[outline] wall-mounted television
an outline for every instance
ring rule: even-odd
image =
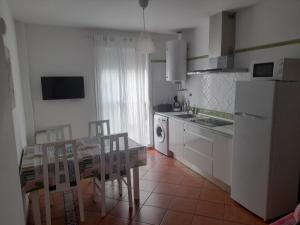
[[[85,97],[84,84],[84,78],[81,76],[43,76],[42,78],[41,76],[42,92],[43,100],[47,100],[68,99],[78,99],[83,98]]]

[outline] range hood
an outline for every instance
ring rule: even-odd
[[[235,13],[224,11],[210,17],[209,26],[209,51],[208,68],[192,71],[190,71],[186,74],[191,75],[204,74],[208,73],[229,72],[247,72],[249,69],[244,69],[234,68],[234,59],[235,35]]]

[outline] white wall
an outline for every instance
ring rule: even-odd
[[[206,55],[208,54],[209,48],[208,44],[209,42],[209,25],[207,22],[207,24],[197,28],[191,29],[184,31],[183,36],[183,38],[187,40],[188,42],[188,58]],[[200,60],[192,60],[188,61],[188,70],[194,70],[207,67],[208,59],[202,59]]]
[[[236,32],[236,49],[244,48],[271,43],[291,40],[300,38],[300,0],[266,0],[255,6],[243,9],[237,13]],[[296,45],[292,45],[255,51],[239,53],[235,55],[235,65],[238,67],[249,67],[251,61],[262,60],[276,60],[282,57],[293,57],[300,58],[300,44]]]
[[[33,107],[33,120],[35,130],[43,129],[46,127],[60,124],[71,123],[74,137],[82,137],[88,135],[88,122],[96,119],[96,103],[94,81],[94,70],[93,49],[91,41],[88,37],[90,30],[74,28],[40,25],[17,23],[18,33],[18,38],[23,57],[21,61],[22,66],[27,57],[28,59],[30,85],[23,89],[28,93],[31,88],[31,99]],[[42,97],[40,77],[44,75],[83,75],[85,80],[85,98],[77,100],[59,100],[43,101]],[[155,62],[152,66],[150,78],[153,78],[153,84],[159,80],[160,86],[152,84],[152,103],[155,104],[165,101],[165,96],[173,96],[177,93],[173,85],[168,83],[160,78],[165,76],[165,68]],[[165,41],[174,37],[172,35],[168,35],[152,34],[157,49],[156,53],[152,55],[152,59],[159,59],[165,57]],[[138,33],[106,30],[97,30],[97,32],[116,33],[130,35],[138,35]],[[32,115],[29,108],[26,115]],[[23,52],[27,50],[28,57]],[[26,103],[30,104],[30,98]],[[28,45],[25,47],[21,45]]]
[[[25,25],[26,38],[27,42],[28,58],[30,73],[30,78],[31,98],[33,106],[34,124],[36,130],[44,129],[45,127],[71,123],[74,137],[79,137],[86,136],[88,128],[87,125],[89,121],[96,119],[95,97],[94,89],[93,62],[93,58],[91,46],[87,37],[87,32],[81,29],[77,29],[36,25]],[[48,75],[75,75],[84,76],[85,88],[85,98],[74,100],[52,100],[46,101],[42,100],[41,81],[41,76]]]
[[[266,44],[290,40],[300,38],[300,1],[296,0],[266,0],[254,6],[242,9],[237,12],[236,21],[236,49],[251,47]],[[218,74],[219,78],[213,75],[199,76],[188,78],[186,85],[188,91],[183,95],[186,99],[190,93],[192,94],[191,101],[192,105],[202,108],[232,113],[234,109],[233,101],[235,89],[235,84],[236,80],[245,79],[249,79],[249,74],[236,74],[232,77],[228,74]],[[247,52],[239,53],[235,54],[235,66],[239,68],[249,68],[251,61],[258,60],[275,60],[281,57],[295,57],[300,58],[300,44]],[[209,35],[208,25],[197,28],[193,30],[184,31],[184,38],[188,40],[189,48],[189,57],[208,55],[208,47]],[[189,61],[189,69],[192,70],[203,68],[207,65],[207,59]],[[213,85],[212,92],[205,91]]]
[[[25,24],[16,22],[18,23],[15,23],[16,29],[17,41],[19,60],[21,75],[21,80],[23,100],[26,104],[24,104],[24,108],[26,128],[26,132],[27,144],[32,146],[35,142],[34,138],[35,126],[34,120],[33,107],[31,95],[30,78],[30,70],[29,65],[27,44],[26,29]]]
[[[168,104],[173,103],[173,99],[176,94],[177,96],[176,85],[174,84],[166,81],[166,63],[162,62],[152,62],[151,65],[151,69],[152,89],[152,102],[153,106],[160,104]]]
[[[4,37],[4,44],[10,52],[11,66],[3,59],[8,58],[8,54],[4,57],[4,47],[2,41],[2,37],[0,37],[0,151],[1,155],[0,160],[0,216],[1,224],[10,225],[21,225],[25,224],[23,205],[18,167],[19,158],[21,147],[25,144],[24,125],[22,123],[22,98],[20,94],[19,84],[19,74],[17,57],[16,44],[13,20],[8,6],[6,0],[0,0],[0,15],[6,22],[7,33]],[[12,95],[11,80],[14,82],[15,96]],[[14,110],[12,110],[12,104],[14,100],[16,102],[16,106]]]
[[[10,13],[7,2],[6,0],[3,3],[3,7],[0,8],[2,16],[6,19],[6,23],[8,28],[7,33],[4,37],[5,44],[8,48],[10,53],[12,72],[13,83],[14,87],[15,103],[15,107],[13,110],[13,115],[14,125],[16,144],[18,156],[18,160],[20,160],[22,150],[26,145],[26,133],[24,112],[24,108],[22,95],[22,91],[20,73],[18,55],[16,41],[16,35],[15,30],[14,21]]]

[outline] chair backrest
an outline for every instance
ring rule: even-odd
[[[49,127],[43,130],[36,131],[35,134],[35,138],[36,144],[42,144],[55,142],[59,142],[67,140],[72,140],[72,131],[70,123],[65,125],[61,125]]]
[[[95,136],[99,136],[110,135],[110,125],[109,120],[100,120],[98,121],[93,121],[89,122],[89,137]],[[104,129],[104,128],[104,124],[106,127],[106,133]]]
[[[47,143],[47,134],[46,130],[37,130],[35,133],[35,144],[43,144]]]
[[[72,132],[71,125],[69,124],[65,124],[67,125],[62,125],[50,127],[46,129],[47,137],[47,142],[49,143],[54,142],[58,142],[68,140],[72,140]]]
[[[72,183],[76,186],[80,184],[80,175],[76,145],[76,141],[72,140],[70,141],[59,142],[46,144],[41,145],[42,150],[43,154],[43,169],[44,183],[45,189],[49,190],[49,186],[55,186],[55,191],[62,191],[70,189]]]
[[[104,173],[109,175],[109,179],[112,180],[117,179],[121,177],[123,172],[128,169],[130,168],[129,154],[128,147],[128,133],[121,133],[117,134],[111,135],[101,137],[101,177]],[[108,171],[105,171],[105,154],[108,154],[109,166]],[[124,155],[125,153],[125,159],[124,157],[123,159]]]

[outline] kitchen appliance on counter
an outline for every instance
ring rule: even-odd
[[[169,156],[171,155],[171,152],[169,151],[168,128],[168,117],[157,114],[154,114],[154,148],[163,154]]]
[[[299,191],[300,152],[300,82],[264,81],[238,81],[236,88],[236,93],[234,123],[235,134],[234,139],[231,197],[240,204],[265,220],[271,219],[285,214],[292,211],[297,206]]]
[[[155,112],[171,112],[173,108],[173,105],[171,104],[160,104],[153,106],[154,113]]]
[[[181,109],[181,104],[178,100],[178,97],[176,96],[174,97],[173,110],[175,112],[179,112],[183,109]]]
[[[287,58],[283,58],[281,59],[276,61],[260,62],[252,62],[250,70],[251,70],[251,76],[252,80],[274,80],[295,81],[300,81],[300,59]]]

